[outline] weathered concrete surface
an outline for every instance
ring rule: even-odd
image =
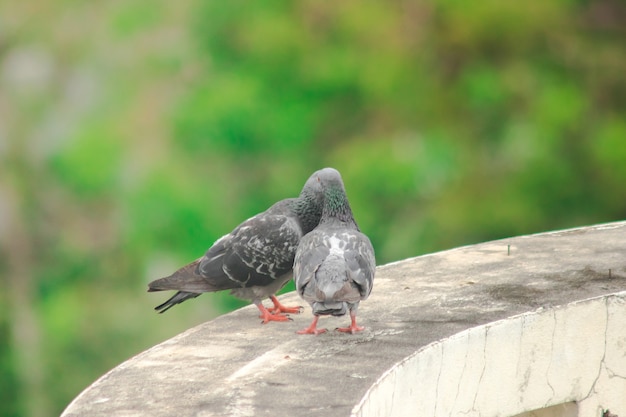
[[[372,296],[360,305],[359,322],[368,328],[358,336],[332,332],[318,336],[296,335],[295,331],[308,325],[311,318],[309,307],[292,322],[260,325],[255,307],[247,307],[196,327],[140,354],[114,369],[90,386],[69,405],[63,416],[169,416],[174,415],[215,416],[346,416],[363,411],[354,406],[367,404],[368,390],[391,368],[430,344],[475,327],[538,309],[547,310],[573,302],[626,290],[626,221],[610,224],[508,239],[459,248],[379,267]],[[490,345],[490,355],[506,357],[508,348],[514,349],[520,337],[500,346]],[[322,318],[319,325],[331,328],[347,324],[348,318]],[[575,332],[586,325],[583,321],[563,324],[562,332]],[[612,371],[626,367],[626,357],[617,355],[610,367]],[[480,368],[484,364],[459,361],[457,373],[462,376],[464,366]],[[287,304],[302,303],[293,292],[281,298]],[[437,388],[439,381],[425,381],[421,389]],[[440,366],[434,359],[421,363],[422,368]],[[450,392],[434,393],[443,403]],[[469,330],[464,337],[480,334],[480,330]],[[502,388],[507,389],[507,375],[502,375]],[[554,363],[550,369],[558,375],[559,363]],[[506,340],[510,336],[503,330],[499,340]],[[599,362],[598,358],[590,354],[585,360]],[[445,374],[454,383],[458,375]],[[420,415],[434,415],[424,408]],[[458,355],[452,355],[450,361],[458,361]],[[535,357],[539,363],[547,359]]]
[[[539,410],[517,417],[599,416],[608,408],[613,414],[624,415],[626,408],[626,292],[620,292],[525,314],[475,327],[429,345],[410,356],[383,375],[354,410],[357,417],[388,416],[514,416],[522,411]]]

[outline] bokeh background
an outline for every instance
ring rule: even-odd
[[[0,416],[55,416],[89,383],[118,363],[152,345],[244,303],[224,294],[205,295],[159,316],[152,309],[169,295],[145,293],[147,283],[198,257],[217,238],[278,199],[297,195],[307,177],[315,170],[329,165],[341,170],[357,220],[374,243],[379,264],[462,245],[515,235],[624,219],[626,210],[626,4],[620,0],[474,1],[438,0],[398,1],[222,1],[114,0],[110,1],[40,0],[3,2],[0,11]]]

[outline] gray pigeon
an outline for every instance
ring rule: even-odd
[[[284,313],[300,313],[300,307],[292,308],[281,305],[274,294],[292,278],[292,270],[296,249],[302,237],[316,227],[321,217],[323,198],[323,194],[317,171],[307,181],[298,197],[279,201],[263,212],[245,221],[228,234],[217,240],[208,250],[204,256],[178,270],[171,275],[151,282],[148,291],[179,290],[169,299],[154,309],[162,313],[173,306],[206,292],[229,290],[237,297],[251,300],[259,309],[264,323],[271,321],[285,321],[290,319]],[[262,300],[269,297],[275,306],[267,310],[262,304]]]
[[[312,306],[314,317],[312,323],[308,328],[298,331],[299,334],[323,334],[327,329],[317,329],[317,323],[320,315],[344,316],[349,310],[351,319],[351,326],[337,329],[342,332],[355,333],[365,328],[356,325],[356,314],[360,301],[366,299],[371,293],[376,266],[374,250],[368,237],[361,233],[354,219],[339,172],[331,168],[327,168],[318,172],[324,193],[324,203],[321,220],[314,230],[302,238],[296,252],[294,268],[294,276],[297,293]]]

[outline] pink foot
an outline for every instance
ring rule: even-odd
[[[338,328],[335,330],[342,332],[354,334],[358,332],[362,331],[366,328],[362,326],[357,326],[356,321],[356,314],[352,312],[350,312],[351,321],[351,325],[348,327]]]
[[[303,308],[302,306],[292,307],[287,307],[280,303],[278,299],[273,295],[271,295],[270,298],[274,305],[274,307],[271,307],[267,310],[273,313],[288,313],[299,314]]]
[[[366,328],[362,326],[352,326],[352,325],[348,327],[338,328],[335,330],[342,332],[354,334],[358,332],[362,331]]]
[[[314,316],[314,318],[311,324],[308,328],[303,329],[296,332],[298,334],[312,334],[316,335],[321,334],[327,332],[327,329],[317,329],[317,324],[319,317],[320,316]]]
[[[269,322],[270,321],[287,321],[291,320],[290,318],[285,315],[281,314],[273,314],[264,307],[262,303],[258,302],[258,303],[259,304],[255,303],[260,311],[261,314],[258,316],[263,319],[262,323],[265,324]]]

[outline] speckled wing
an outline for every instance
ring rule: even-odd
[[[320,266],[328,256],[330,252],[330,248],[325,245],[325,234],[318,229],[308,234],[303,237],[297,250],[293,268],[296,290],[300,295],[304,296],[304,288],[314,277],[317,271]]]
[[[360,232],[353,231],[350,240],[350,247],[344,254],[348,276],[358,286],[362,301],[367,299],[370,294],[372,289],[376,265],[374,250],[369,238]]]
[[[294,217],[284,214],[269,214],[265,212],[249,219],[240,225],[230,234],[217,241],[207,252],[198,265],[198,273],[211,283],[217,290],[269,285],[274,280],[286,274],[291,270],[297,246],[302,235],[299,224]]]

